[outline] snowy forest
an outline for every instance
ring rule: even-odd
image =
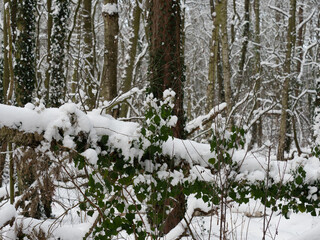
[[[0,0],[0,240],[20,239],[43,240],[113,239],[136,240],[200,240],[204,239],[235,240],[320,240],[320,0]]]

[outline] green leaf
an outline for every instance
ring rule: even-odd
[[[157,126],[159,126],[161,121],[161,119],[157,114],[154,118],[154,121]]]
[[[306,211],[306,208],[303,203],[298,205],[298,210],[303,213]]]
[[[94,211],[93,210],[89,210],[87,213],[91,218],[94,213]]]
[[[303,182],[303,180],[301,176],[298,176],[295,180],[295,182],[299,185],[301,185]]]
[[[210,158],[208,161],[209,163],[214,165],[216,163],[216,159],[214,158]]]

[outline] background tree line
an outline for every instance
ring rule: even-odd
[[[133,0],[77,1],[61,0],[35,1],[4,0],[2,4],[2,55],[1,102],[21,106],[29,102],[43,101],[46,106],[57,107],[70,100],[79,103],[86,111],[102,105],[104,100],[110,101],[120,94],[128,91],[133,87],[151,86],[150,90],[160,97],[161,91],[169,87],[175,89],[178,95],[175,112],[183,122],[207,113],[215,106],[223,102],[227,103],[226,116],[231,116],[230,123],[239,123],[249,127],[252,132],[251,145],[256,144],[260,147],[263,140],[271,139],[278,147],[278,158],[282,159],[284,150],[288,151],[293,142],[300,153],[311,141],[316,91],[315,82],[319,75],[319,4],[316,0],[264,1],[254,0],[162,1]],[[134,103],[130,102],[117,105],[114,116],[128,118],[138,115],[132,105]],[[169,9],[160,9],[162,4],[179,8],[176,16],[168,16]],[[181,34],[169,41],[168,35],[169,31]],[[183,123],[178,132],[183,132]]]

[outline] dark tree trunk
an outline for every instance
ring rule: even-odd
[[[179,1],[171,0],[152,0],[150,8],[150,75],[150,92],[152,92],[157,99],[162,99],[163,91],[170,88],[176,93],[175,106],[172,113],[178,117],[178,121],[176,127],[173,129],[175,138],[184,138],[184,126],[183,95],[183,83],[185,78],[183,73],[184,67],[184,60],[182,55],[181,20],[180,8]]]
[[[94,77],[93,55],[93,39],[92,18],[91,14],[92,8],[92,1],[90,0],[84,0],[83,3],[83,16],[82,21],[83,19],[84,39],[84,44],[85,66],[85,70],[84,68],[85,77],[84,75],[85,81],[85,87],[86,93],[88,97],[87,106],[91,109],[95,107],[95,98],[93,81]]]
[[[150,3],[150,60],[149,70],[150,90],[158,100],[162,99],[164,91],[169,88],[176,92],[175,105],[172,113],[177,116],[178,120],[176,125],[173,129],[173,133],[174,137],[181,138],[185,138],[184,130],[185,122],[184,117],[183,102],[184,92],[183,94],[184,70],[184,63],[182,41],[182,32],[181,30],[182,22],[180,6],[180,1],[174,0],[152,0]],[[172,229],[182,220],[185,212],[185,198],[183,192],[175,197],[177,202],[173,209],[168,215],[163,224],[162,230],[165,235],[167,233]]]

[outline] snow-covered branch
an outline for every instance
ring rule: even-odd
[[[215,118],[217,117],[217,115],[224,111],[225,108],[226,110],[227,105],[226,103],[222,103],[219,105],[214,107],[208,114],[200,116],[186,124],[185,130],[189,133],[187,134],[190,135],[196,131],[200,129],[202,129],[203,125],[207,124]]]

